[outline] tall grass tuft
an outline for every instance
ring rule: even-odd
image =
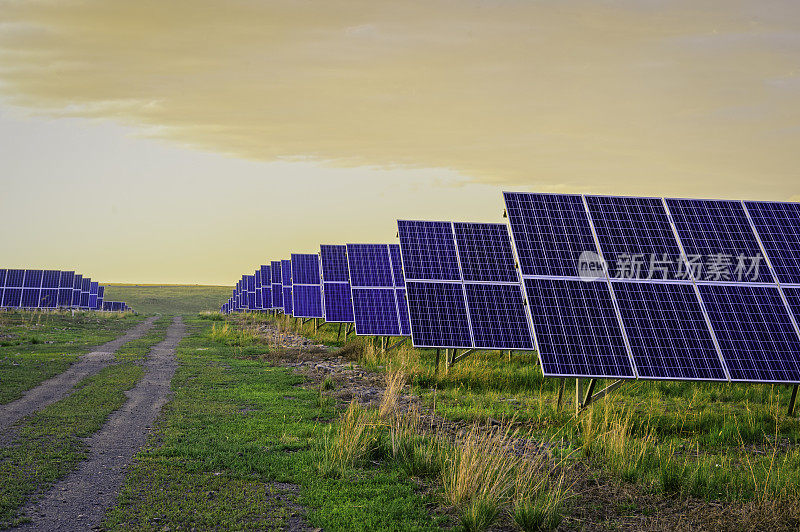
[[[209,332],[209,337],[213,342],[220,343],[232,346],[242,346],[255,344],[260,342],[261,338],[259,334],[253,329],[249,327],[240,327],[232,326],[228,323],[223,324],[218,327],[215,322]]]
[[[367,411],[354,400],[350,404],[338,423],[334,426],[328,427],[323,435],[322,446],[317,463],[318,470],[324,475],[342,475],[353,468],[363,465],[377,450],[380,438],[380,434],[377,417],[374,412]]]

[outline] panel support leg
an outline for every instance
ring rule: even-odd
[[[566,379],[565,378],[561,378],[558,392],[557,405],[557,411],[560,411],[562,406],[562,401],[565,388]]]
[[[440,349],[438,348],[436,349],[435,362],[435,373],[438,372],[439,365],[440,359]]]
[[[788,416],[794,416],[794,411],[798,390],[798,384],[795,384],[792,389],[792,392],[790,398],[788,409]]]
[[[456,362],[457,362],[461,360],[470,354],[476,351],[476,349],[472,348],[471,349],[467,349],[459,355],[455,357],[455,349],[454,351],[454,355],[452,361],[453,366]]]
[[[337,337],[337,343],[340,339],[342,330],[342,323],[340,323],[338,328]]]
[[[582,382],[580,378],[576,378],[575,408],[576,416],[579,414],[581,408],[581,404],[583,393],[583,389]]]

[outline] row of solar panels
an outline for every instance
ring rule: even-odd
[[[90,310],[119,311],[130,310],[125,302],[105,301],[104,296],[105,287],[87,277],[72,271],[45,270],[0,269],[0,308],[46,309],[67,308]]]
[[[792,203],[515,193],[503,194],[511,230],[504,224],[398,221],[399,245],[355,244],[321,247],[319,255],[292,255],[290,260],[276,261],[241,279],[222,312],[276,308],[288,315],[323,318],[332,322],[354,322],[357,335],[410,335],[416,347],[537,350],[545,376],[772,382],[800,383],[800,204]]]

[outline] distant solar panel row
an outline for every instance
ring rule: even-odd
[[[72,271],[45,270],[0,269],[0,307],[7,308],[42,309],[69,308],[78,308],[88,310],[104,310],[104,287]]]
[[[545,375],[568,376],[779,382],[800,382],[800,331],[797,326],[797,309],[790,308],[800,263],[800,221],[796,204],[541,194],[505,193],[505,201],[529,304],[534,335]]]

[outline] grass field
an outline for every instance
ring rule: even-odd
[[[230,297],[232,287],[193,285],[146,285],[110,284],[105,287],[105,299],[111,301],[124,301],[140,314],[150,314],[179,315],[194,314],[205,311],[218,311],[221,305]]]

